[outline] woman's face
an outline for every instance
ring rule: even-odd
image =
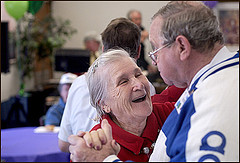
[[[149,83],[146,77],[142,73],[139,67],[129,58],[123,57],[121,61],[117,61],[106,67],[105,76],[107,83],[107,95],[104,101],[105,105],[109,106],[111,109],[111,111],[118,120],[124,121],[135,120],[135,118],[145,118],[151,114],[152,110],[152,105],[150,95],[150,90]]]

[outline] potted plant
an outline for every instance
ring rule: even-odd
[[[36,68],[36,64],[44,60],[48,59],[48,66],[52,67],[52,63],[54,62],[53,57],[54,53],[57,48],[61,48],[67,40],[71,38],[73,34],[78,31],[72,27],[69,20],[64,20],[60,18],[55,18],[48,14],[45,18],[41,19],[36,18],[35,16],[29,13],[25,13],[23,17],[18,21],[17,26],[17,30],[11,34],[12,38],[19,44],[19,48],[17,53],[18,57],[17,62],[19,71],[20,79],[20,89],[19,94],[22,95],[24,94],[25,80],[26,77],[32,78],[32,73]]]

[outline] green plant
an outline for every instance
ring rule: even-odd
[[[17,60],[20,77],[21,86],[20,87],[20,94],[24,93],[24,79],[27,75],[30,79],[32,72],[34,69],[34,60],[40,60],[46,57],[50,57],[53,62],[53,55],[55,50],[62,47],[69,38],[78,31],[72,27],[69,20],[64,20],[60,18],[55,18],[50,15],[46,16],[41,20],[29,13],[25,13],[25,14],[17,23],[17,30],[11,34],[12,38],[16,40],[17,46]]]

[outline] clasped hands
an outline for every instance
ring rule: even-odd
[[[120,149],[120,145],[113,139],[112,134],[112,129],[107,120],[103,119],[101,125],[101,129],[95,130],[97,131],[87,132],[79,131],[77,135],[72,135],[68,137],[68,140],[70,144],[69,148],[70,154],[71,152],[70,158],[73,162],[94,161],[101,162],[107,157],[110,155],[116,155],[119,153]]]

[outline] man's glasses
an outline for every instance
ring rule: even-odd
[[[166,47],[170,45],[171,44],[165,44],[165,45],[157,49],[152,52],[149,52],[149,56],[156,65],[157,63],[157,55],[155,55],[157,52]]]

